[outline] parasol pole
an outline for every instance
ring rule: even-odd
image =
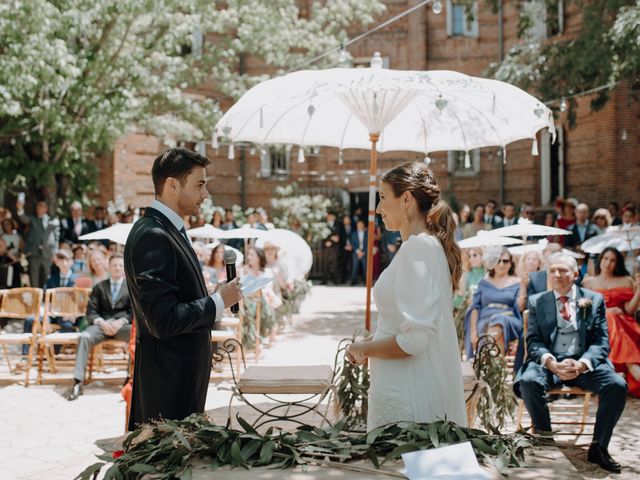
[[[366,306],[365,327],[367,331],[371,332],[371,293],[373,277],[373,246],[375,223],[375,204],[377,173],[377,154],[376,145],[380,137],[380,133],[370,133],[371,148],[370,163],[369,190],[369,202],[367,239],[366,280]]]

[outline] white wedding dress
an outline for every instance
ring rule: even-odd
[[[402,421],[429,422],[446,418],[462,426],[467,425],[461,368],[460,352],[453,319],[451,277],[443,248],[436,237],[423,233],[419,235],[412,235],[401,247],[388,268],[384,270],[374,287],[374,298],[379,314],[374,340],[395,336],[401,349],[413,356],[407,358],[390,360],[378,358],[370,358],[371,385],[369,393],[368,430],[388,423]]]

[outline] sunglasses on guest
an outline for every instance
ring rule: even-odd
[[[511,259],[500,259],[499,258],[498,263],[507,264],[511,263]]]

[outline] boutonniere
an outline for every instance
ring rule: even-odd
[[[578,307],[583,317],[585,317],[587,313],[587,311],[591,308],[592,304],[592,303],[591,299],[584,297],[583,297],[578,300]]]

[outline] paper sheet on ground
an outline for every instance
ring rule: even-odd
[[[241,278],[241,282],[242,286],[241,290],[243,295],[250,295],[256,292],[265,286],[273,280],[273,277],[263,276],[257,277],[252,275],[248,275]]]
[[[434,449],[424,450],[401,454],[406,467],[403,472],[410,480],[443,479],[454,480],[485,480],[490,478],[489,474],[479,466],[474,452],[470,442],[467,442]]]

